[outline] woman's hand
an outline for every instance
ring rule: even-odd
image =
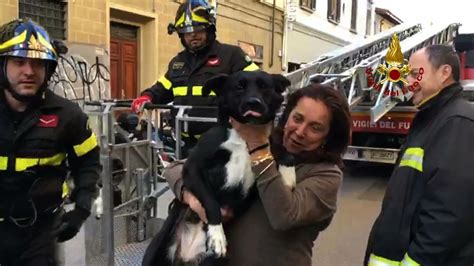
[[[208,223],[208,222],[205,210],[200,201],[190,192],[184,188],[182,199],[183,203],[187,204],[199,217],[203,222]],[[227,222],[231,220],[234,216],[233,211],[232,209],[226,206],[224,206],[221,210],[222,220],[223,222]]]
[[[204,208],[198,199],[190,192],[187,189],[183,188],[184,190],[182,196],[183,203],[187,204],[199,217],[203,222],[208,223],[205,210]]]
[[[230,123],[232,126],[246,142],[248,146],[249,151],[266,143],[268,143],[272,127],[272,123],[270,122],[266,124],[262,125],[253,125],[243,124],[239,122],[234,119],[230,118]]]

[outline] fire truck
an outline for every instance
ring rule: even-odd
[[[392,164],[396,162],[401,145],[404,141],[417,110],[410,102],[412,88],[408,87],[407,81],[403,78],[409,71],[407,60],[414,51],[431,44],[453,44],[460,55],[461,63],[461,77],[466,95],[471,101],[474,84],[474,34],[458,34],[459,24],[450,24],[425,27],[419,24],[405,25],[399,25],[385,32],[359,43],[352,44],[321,56],[316,60],[307,64],[303,68],[286,75],[292,83],[292,89],[296,89],[306,85],[310,82],[317,82],[333,85],[347,97],[352,117],[352,127],[351,144],[343,157],[348,163],[360,161]]]

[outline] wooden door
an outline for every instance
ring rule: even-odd
[[[137,28],[135,27],[112,22],[111,27],[110,56],[111,88],[112,98],[121,99],[132,99],[136,97],[138,92],[138,82],[137,78],[138,76],[137,69],[138,62],[137,39],[136,40],[137,32]]]

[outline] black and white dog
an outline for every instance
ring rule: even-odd
[[[221,219],[221,206],[229,206],[236,215],[244,210],[249,205],[251,191],[255,188],[255,177],[251,169],[251,162],[248,148],[246,143],[230,125],[228,121],[230,116],[241,123],[263,124],[273,121],[283,101],[283,93],[290,82],[281,75],[271,74],[260,71],[255,72],[240,72],[230,75],[220,75],[208,81],[203,88],[203,95],[209,95],[212,89],[217,95],[219,111],[219,125],[211,129],[202,136],[196,146],[192,151],[183,168],[183,185],[197,197],[205,209],[209,224],[204,224],[193,211],[176,200],[172,206],[168,217],[160,232],[155,237],[148,248],[143,261],[143,265],[214,265],[217,259],[226,256],[226,239]],[[279,168],[288,186],[295,186],[294,167],[288,165],[288,159],[285,167]]]

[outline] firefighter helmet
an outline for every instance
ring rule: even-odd
[[[188,0],[179,6],[176,15],[174,24],[170,24],[168,28],[168,33],[171,34],[175,31],[179,34],[189,33],[197,31],[208,30],[215,32],[215,24],[216,22],[214,9],[208,4],[206,0]]]
[[[55,70],[57,65],[57,54],[46,30],[34,22],[30,19],[26,18],[27,19],[18,19],[10,22],[0,27],[0,87],[3,87],[10,91],[17,100],[24,101],[32,100],[28,97],[22,96],[13,91],[10,87],[6,74],[6,57],[17,57],[45,60],[46,71],[45,80],[40,91],[44,90],[48,81]]]

